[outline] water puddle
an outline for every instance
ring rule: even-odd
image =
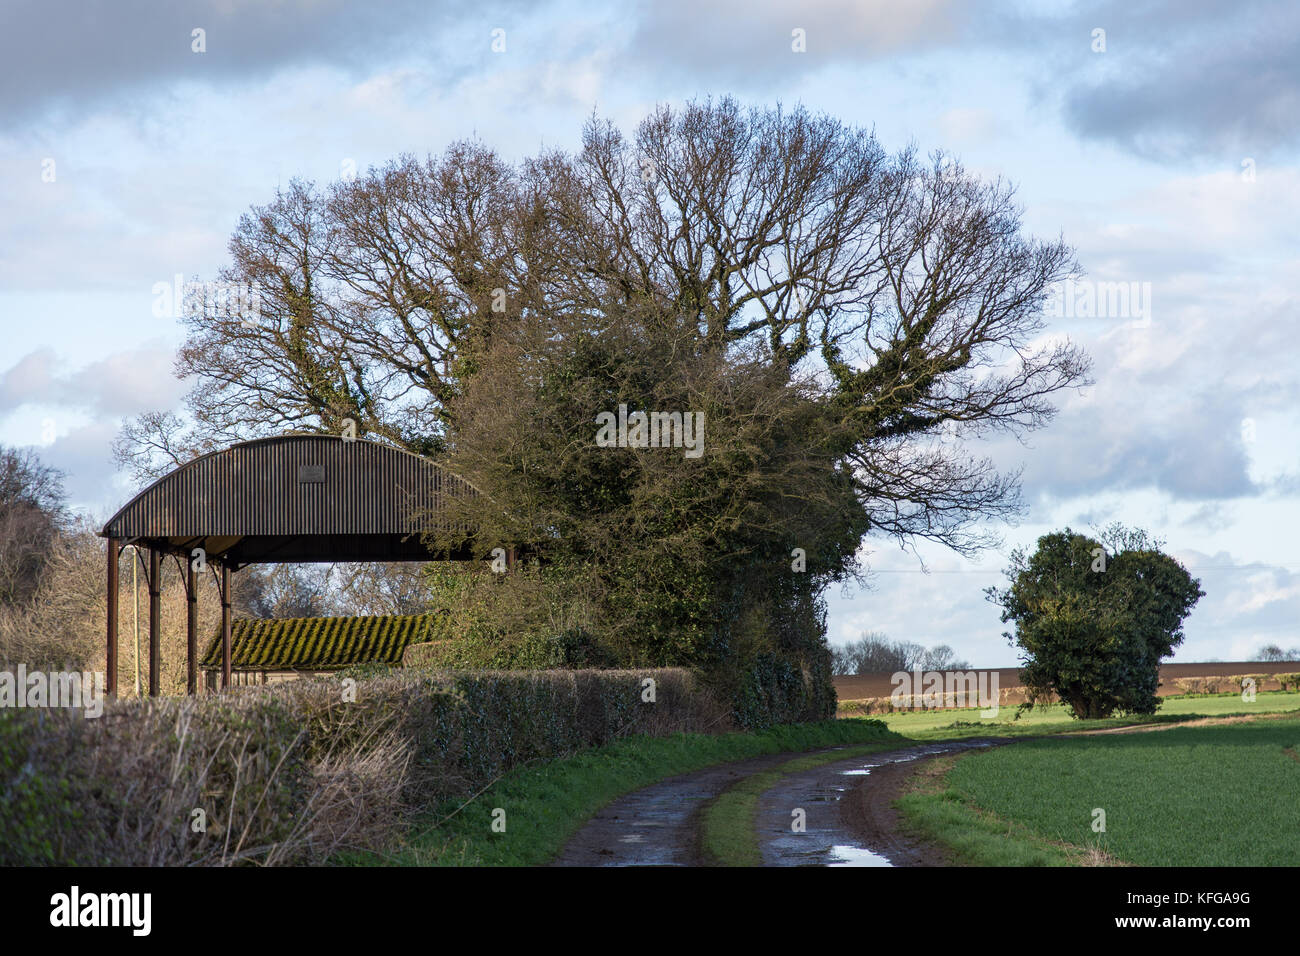
[[[830,817],[824,808],[843,799],[850,786],[846,780],[843,786],[831,785],[831,780],[846,777],[866,777],[878,768],[915,761],[951,752],[989,746],[983,742],[946,742],[888,755],[881,754],[860,762],[849,763],[848,769],[834,771],[834,776],[817,778],[815,770],[805,775],[806,783],[797,779],[777,788],[776,802],[769,802],[765,824],[766,833],[765,862],[772,866],[894,867],[894,863],[883,854],[865,847],[842,841],[847,835],[838,821],[838,813]],[[788,806],[808,807],[806,831],[792,834],[789,830]]]
[[[869,867],[893,867],[892,863],[882,855],[860,847],[848,845],[832,845],[830,850],[831,859],[825,865],[830,866]]]
[[[924,757],[930,757],[944,754],[957,750],[973,748],[985,748],[990,745],[984,743],[970,744],[959,744],[938,745],[916,752],[895,757],[888,760],[874,763],[869,763],[857,768],[841,771],[841,776],[865,776],[870,774],[873,769],[890,764],[915,761]]]

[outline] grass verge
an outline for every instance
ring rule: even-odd
[[[511,771],[469,802],[443,804],[433,815],[419,822],[402,845],[387,853],[356,851],[338,855],[333,862],[345,865],[477,866],[542,865],[552,860],[587,819],[619,796],[675,775],[759,755],[874,743],[895,745],[898,738],[878,719],[841,719],[816,723],[776,727],[763,732],[716,735],[679,734],[668,737],[632,737],[567,757]],[[494,810],[503,810],[504,832],[493,831]]]

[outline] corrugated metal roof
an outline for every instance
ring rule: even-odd
[[[316,561],[412,560],[430,557],[417,537],[424,526],[435,527],[443,496],[475,493],[468,484],[427,459],[376,441],[320,435],[288,435],[242,443],[201,457],[174,470],[134,497],[107,523],[100,535],[145,543],[166,551],[187,554],[192,547],[204,547],[212,557],[224,557],[236,565],[263,562]]]

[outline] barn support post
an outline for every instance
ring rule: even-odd
[[[106,690],[109,697],[114,699],[117,695],[118,651],[119,571],[118,562],[118,539],[109,537],[107,541],[106,648]]]
[[[149,697],[158,697],[160,689],[160,552],[152,546],[149,550],[149,574],[148,578],[149,596]]]
[[[221,687],[224,691],[229,688],[231,677],[231,578],[229,566],[223,562],[221,566],[221,601],[222,605],[221,620],[222,648],[222,666]]]
[[[186,626],[187,648],[187,695],[194,696],[197,690],[197,641],[198,619],[198,581],[197,574],[192,563],[187,563],[187,619]]]

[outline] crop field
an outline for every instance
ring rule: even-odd
[[[1008,862],[991,840],[979,840],[979,825],[991,832],[987,814],[995,816],[1005,838],[1031,844],[1089,848],[1116,862],[1155,866],[1300,866],[1300,715],[1229,723],[1097,736],[1056,736],[1030,740],[959,759],[948,769],[943,789],[926,795],[912,794],[900,804],[911,822],[931,837],[957,847],[966,863]],[[1093,828],[1104,810],[1104,832]]]

